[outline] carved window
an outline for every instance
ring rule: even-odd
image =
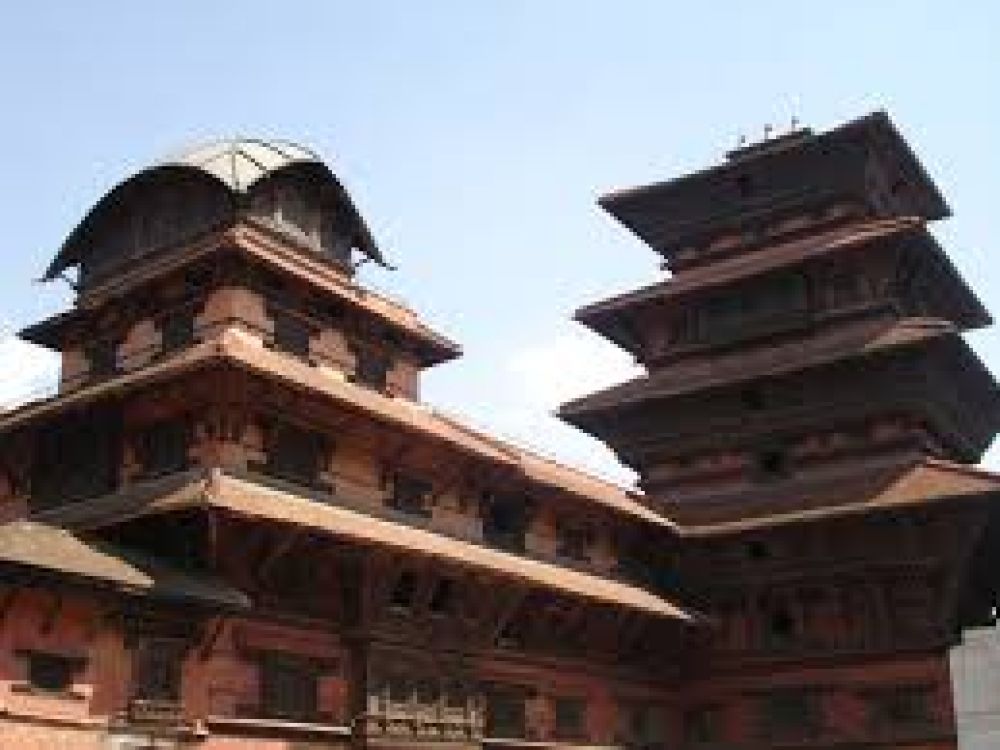
[[[181,667],[184,645],[181,640],[166,638],[147,638],[140,643],[135,651],[133,693],[135,699],[175,702],[180,700],[181,690]]]
[[[933,687],[920,685],[922,686],[903,686],[884,691],[880,691],[871,697],[871,721],[876,728],[888,731],[923,728],[933,723]]]
[[[265,718],[283,719],[297,721],[312,721],[317,717],[318,672],[307,660],[290,655],[280,654],[268,654],[262,658],[260,666],[260,709]]]
[[[402,572],[394,583],[390,596],[390,607],[397,610],[408,610],[412,609],[416,596],[418,582],[415,574],[411,571],[407,570]]]
[[[185,348],[191,345],[194,339],[194,311],[188,308],[173,311],[160,321],[161,349],[163,353],[171,353]]]
[[[594,528],[588,524],[568,522],[559,523],[557,531],[557,555],[566,559],[581,562],[588,562],[591,558],[591,549],[594,543]]]
[[[392,494],[390,498],[390,505],[394,508],[407,514],[426,517],[431,515],[429,504],[433,488],[431,483],[421,478],[400,472],[396,472],[393,478]]]
[[[363,346],[356,349],[356,366],[354,380],[359,384],[377,390],[384,390],[387,385],[389,372],[391,368],[391,359],[389,355],[375,348]]]
[[[583,739],[586,735],[586,702],[583,698],[560,696],[555,699],[554,707],[555,724],[554,728],[556,738],[560,740],[576,740]]]
[[[483,533],[485,541],[493,546],[512,551],[523,552],[525,548],[525,539],[528,523],[528,511],[526,502],[523,498],[515,496],[491,495],[483,499]]]
[[[821,727],[821,717],[818,697],[815,693],[799,688],[776,690],[762,699],[762,723],[764,735],[773,739],[798,739],[817,735]]]
[[[491,685],[486,689],[486,736],[492,738],[524,738],[526,734],[526,695],[522,689],[512,686]]]
[[[705,746],[720,741],[723,737],[721,713],[717,707],[711,706],[700,706],[685,713],[683,725],[685,744],[695,747]]]
[[[188,452],[190,441],[190,428],[186,421],[178,419],[161,421],[143,430],[140,435],[139,445],[144,476],[152,477],[186,469],[189,463]]]
[[[639,703],[629,704],[619,704],[617,737],[619,743],[634,748],[652,748],[661,746],[664,738],[664,729],[661,711],[654,705],[646,703]]]
[[[441,578],[434,584],[428,604],[428,609],[432,614],[441,615],[445,615],[454,611],[457,597],[456,592],[457,586],[454,580],[446,578]]]
[[[64,503],[110,493],[117,487],[121,460],[120,421],[116,414],[89,412],[40,429],[35,447],[31,480],[31,503],[38,509],[56,506]]]
[[[285,423],[273,423],[268,430],[268,440],[266,472],[272,476],[298,484],[313,487],[318,486],[322,467],[327,449],[327,441],[321,434]]]
[[[34,651],[23,653],[26,663],[27,681],[31,688],[38,691],[53,693],[68,693],[71,689],[75,675],[84,667],[84,659],[58,654]]]
[[[276,349],[303,358],[308,358],[310,351],[311,329],[307,322],[299,316],[281,309],[271,308],[271,314],[273,325],[273,344]]]

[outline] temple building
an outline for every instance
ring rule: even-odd
[[[354,273],[363,262],[390,266],[347,191],[318,155],[294,143],[240,139],[206,145],[131,176],[104,196],[69,235],[43,276],[70,280],[77,296],[71,309],[28,327],[20,335],[63,356],[58,394],[0,413],[0,748],[271,750],[613,748],[706,750],[784,748],[899,748],[953,750],[959,746],[949,654],[966,629],[993,623],[1000,579],[1000,477],[974,467],[1000,427],[997,384],[960,335],[991,320],[926,227],[950,209],[886,115],[878,112],[820,134],[802,129],[736,150],[717,166],[670,181],[606,195],[600,205],[662,256],[669,279],[580,309],[576,319],[634,355],[644,375],[562,406],[563,419],[606,442],[640,476],[639,489],[625,489],[484,433],[420,401],[422,371],[460,356],[460,347],[399,303],[362,286]]]

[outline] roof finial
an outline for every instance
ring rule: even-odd
[[[773,130],[773,126],[770,122],[764,125],[764,140],[767,140],[771,138]]]

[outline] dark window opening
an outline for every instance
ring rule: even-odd
[[[113,492],[118,486],[121,457],[120,418],[116,413],[102,413],[88,412],[41,429],[36,440],[31,479],[31,502],[34,509],[42,509]]]
[[[526,703],[523,691],[513,688],[507,688],[499,686],[493,686],[486,691],[486,736],[492,738],[523,738],[526,734]]]
[[[450,613],[454,610],[456,599],[456,586],[454,581],[450,579],[439,579],[434,586],[429,602],[428,606],[430,613],[442,615]]]
[[[759,411],[765,409],[765,400],[763,392],[760,388],[754,387],[748,387],[740,390],[740,400],[745,409],[752,411]]]
[[[89,367],[89,376],[91,380],[98,380],[114,376],[119,370],[117,358],[117,342],[109,339],[105,339],[92,342],[86,346],[85,354]]]
[[[685,714],[683,723],[684,731],[684,737],[686,744],[697,746],[717,742],[722,739],[720,729],[720,719],[717,708],[701,707],[689,711]]]
[[[171,353],[190,346],[194,340],[194,312],[189,308],[173,311],[160,321],[161,349],[163,353]]]
[[[586,703],[584,699],[577,697],[556,697],[554,709],[555,719],[555,730],[556,738],[562,740],[576,740],[584,738],[586,731],[585,721]]]
[[[144,477],[153,477],[173,472],[186,470],[189,464],[188,452],[190,441],[190,429],[186,422],[178,419],[159,422],[145,429],[140,436],[139,444]]]
[[[318,673],[314,667],[304,660],[289,656],[274,654],[266,657],[261,661],[260,676],[260,709],[265,718],[305,721],[315,720],[317,713]]]
[[[180,700],[181,688],[181,666],[184,647],[184,643],[173,639],[151,639],[140,644],[135,654],[135,662],[133,695],[135,699],[174,702]]]
[[[55,654],[39,652],[28,652],[26,656],[27,662],[27,677],[29,685],[36,690],[55,693],[66,693],[70,691],[75,675],[83,667],[81,659]]]
[[[933,722],[932,707],[932,688],[925,686],[911,687],[907,686],[893,689],[877,696],[874,701],[874,717],[877,723],[891,727],[918,727],[925,726]]]
[[[565,524],[558,529],[557,555],[564,558],[580,562],[588,562],[590,558],[590,549],[594,542],[594,531],[589,525],[573,524]]]
[[[400,574],[393,587],[390,597],[390,605],[393,609],[404,610],[411,610],[415,599],[417,587],[417,576],[411,571],[405,571]]]
[[[795,638],[798,630],[796,620],[788,610],[782,607],[775,610],[771,613],[768,622],[768,629],[769,639],[772,645],[780,646],[790,644]]]
[[[755,193],[756,187],[754,182],[751,176],[746,174],[741,174],[735,178],[736,186],[740,196],[744,198],[750,197]]]
[[[308,358],[310,351],[311,328],[302,318],[283,310],[276,310],[272,309],[271,314],[273,325],[273,344],[276,349],[303,358]]]
[[[408,514],[427,517],[431,515],[429,504],[432,487],[431,483],[420,478],[401,473],[395,473],[393,480],[393,491],[389,504],[394,508]]]
[[[513,496],[491,496],[484,499],[483,535],[486,542],[499,548],[522,553],[525,548],[525,538],[528,522],[528,514],[526,502],[521,498]]]
[[[765,697],[763,705],[763,720],[765,734],[770,737],[779,738],[800,738],[814,735],[818,731],[820,723],[819,707],[815,695],[800,689],[783,689]]]
[[[762,451],[755,458],[755,464],[757,479],[765,481],[778,479],[786,476],[789,472],[789,464],[787,452],[785,450],[776,448]]]
[[[356,350],[356,364],[354,380],[359,384],[377,390],[382,390],[386,389],[391,362],[388,355],[368,347],[361,347]]]
[[[772,555],[770,547],[763,540],[750,540],[746,546],[747,557],[752,560],[759,561],[771,559]]]
[[[313,487],[318,486],[327,445],[324,436],[318,433],[283,423],[272,424],[268,432],[267,462],[264,470],[272,476],[298,484]]]

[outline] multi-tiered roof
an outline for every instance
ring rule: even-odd
[[[916,502],[981,490],[984,479],[968,466],[980,458],[1000,424],[1000,402],[995,381],[959,334],[991,320],[926,227],[950,213],[942,197],[886,115],[877,113],[819,134],[803,129],[729,153],[724,163],[678,179],[606,195],[600,204],[663,257],[669,279],[580,309],[576,319],[631,352],[648,370],[638,378],[564,405],[562,417],[608,442],[641,475],[652,502],[679,523],[695,527],[771,522],[809,512],[869,504]]]

